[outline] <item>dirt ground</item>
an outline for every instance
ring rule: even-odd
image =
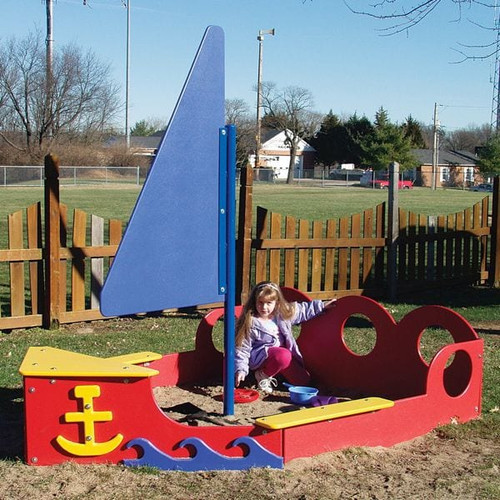
[[[253,425],[256,418],[277,413],[299,409],[299,407],[290,403],[288,390],[280,385],[271,395],[260,393],[258,399],[245,403],[234,403],[234,416],[222,416],[223,406],[222,398],[223,388],[220,383],[215,382],[211,384],[179,387],[156,387],[153,392],[156,400],[162,410],[171,418],[180,422],[198,426],[209,425]],[[254,386],[248,386],[244,389],[256,390]]]
[[[21,462],[0,461],[0,499],[14,500],[30,498],[39,499],[161,499],[165,498],[214,500],[239,498],[254,499],[282,498],[299,500],[322,499],[477,499],[500,498],[500,473],[499,468],[500,442],[476,436],[458,438],[445,428],[436,430],[417,439],[388,448],[354,448],[327,453],[310,458],[296,459],[286,464],[284,470],[256,469],[242,472],[226,471],[188,473],[134,469],[113,465],[82,466],[71,463],[49,467],[30,467]],[[288,392],[281,386],[272,395],[262,396],[252,403],[236,404],[234,417],[222,416],[221,386],[214,383],[204,386],[157,388],[153,392],[159,405],[168,416],[189,425],[240,425],[252,422],[255,417],[298,408],[290,404]]]

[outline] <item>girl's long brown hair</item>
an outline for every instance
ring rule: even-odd
[[[274,314],[279,316],[286,320],[292,318],[295,312],[294,305],[285,299],[278,285],[271,282],[259,282],[253,289],[248,300],[244,306],[242,313],[237,322],[236,329],[236,338],[235,340],[236,346],[241,346],[243,342],[248,336],[251,326],[252,316],[258,316],[256,305],[259,299],[276,300],[276,308]]]

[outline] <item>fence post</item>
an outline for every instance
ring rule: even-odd
[[[489,280],[492,286],[496,288],[500,288],[500,176],[495,176],[493,186],[492,214],[491,235],[491,259],[489,276],[491,276]]]
[[[45,289],[43,323],[45,328],[52,329],[59,328],[60,318],[60,227],[59,184],[59,161],[57,157],[50,154],[45,157],[45,184],[44,188],[45,214],[45,250],[44,254],[45,266]]]
[[[426,276],[426,280],[430,281],[435,280],[436,276],[435,253],[436,240],[432,238],[436,232],[437,217],[433,215],[429,215],[427,218],[427,233],[430,237],[427,243],[427,253]]]
[[[253,168],[249,166],[241,169],[240,182],[238,225],[238,234],[236,264],[237,271],[236,276],[236,296],[240,303],[244,303],[248,297],[250,287],[251,265],[252,224],[253,198]]]
[[[388,288],[390,300],[395,300],[397,296],[397,249],[399,233],[399,224],[398,215],[399,205],[398,200],[399,178],[399,163],[393,161],[389,166],[388,211],[389,209],[388,218]]]

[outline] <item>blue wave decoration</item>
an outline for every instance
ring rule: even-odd
[[[164,453],[148,440],[144,438],[136,438],[127,443],[127,449],[137,445],[143,450],[143,454],[140,458],[123,460],[123,465],[133,467],[150,466],[165,470],[176,470],[189,472],[211,470],[245,470],[255,467],[283,468],[283,458],[270,452],[251,437],[244,436],[233,441],[232,446],[244,446],[248,448],[248,453],[243,457],[228,457],[213,450],[200,439],[195,437],[186,439],[179,443],[180,447],[192,446],[195,450],[195,456],[188,458],[176,458]]]

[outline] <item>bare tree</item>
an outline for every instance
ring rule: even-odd
[[[30,150],[34,132],[34,121],[38,119],[33,108],[44,94],[43,85],[45,74],[43,55],[40,51],[40,47],[36,35],[30,34],[24,39],[17,42],[12,38],[5,47],[0,50],[0,92],[3,98],[0,113],[1,134],[5,141],[11,146],[21,150],[25,148]],[[16,140],[20,131],[24,131],[24,144]],[[39,87],[42,87],[41,96]]]
[[[75,46],[67,45],[54,54],[52,83],[47,91],[44,46],[39,33],[31,33],[26,37],[20,40],[13,38],[0,48],[0,134],[11,147],[26,151],[31,157],[40,159],[57,143],[64,137],[82,137],[87,142],[94,140],[112,125],[121,106],[119,100],[119,87],[110,79],[110,67],[97,59],[93,52],[84,53]],[[46,98],[49,91],[50,98]]]
[[[226,123],[235,125],[237,130],[237,155],[236,162],[239,167],[243,167],[247,165],[249,156],[254,149],[255,143],[256,123],[250,115],[250,107],[244,100],[236,98],[231,99],[226,99],[225,104]]]
[[[225,110],[226,120],[228,124],[238,124],[241,120],[245,120],[249,117],[250,109],[249,105],[243,99],[235,98],[230,99],[225,99]]]
[[[386,25],[378,30],[384,35],[388,36],[407,31],[423,21],[435,11],[440,4],[453,3],[456,8],[456,16],[449,21],[458,22],[466,20],[484,31],[489,36],[489,41],[477,44],[467,44],[459,41],[455,50],[461,57],[454,63],[459,63],[466,60],[487,59],[497,54],[500,49],[500,18],[497,13],[496,1],[492,0],[379,0],[373,3],[366,0],[363,7],[358,0],[354,8],[354,0],[344,0],[348,7],[353,13],[368,16],[379,20]],[[491,13],[491,22],[486,25],[476,22],[478,9],[488,9]]]
[[[345,2],[348,7],[353,13],[360,14],[375,18],[380,20],[387,21],[388,25],[380,30],[389,35],[406,31],[410,29],[421,22],[435,11],[439,5],[443,3],[453,3],[457,9],[457,15],[454,20],[458,21],[462,19],[466,10],[470,12],[473,6],[491,9],[495,9],[495,2],[486,0],[379,0],[375,2],[365,1],[366,8],[360,7],[360,1],[356,2],[356,7],[351,6],[353,0],[346,0]]]
[[[264,123],[266,126],[277,130],[284,131],[286,139],[286,143],[290,151],[290,159],[287,179],[287,183],[292,183],[294,176],[294,168],[299,144],[301,139],[312,136],[319,129],[323,115],[311,111],[313,104],[313,98],[310,90],[295,86],[290,86],[280,90],[271,82],[264,82],[262,85],[262,104],[265,111]]]
[[[491,130],[489,125],[484,125],[480,127],[474,126],[469,126],[468,128],[458,129],[450,132],[446,132],[444,138],[444,143],[450,150],[461,151],[475,152],[476,147],[486,144],[491,135]]]

